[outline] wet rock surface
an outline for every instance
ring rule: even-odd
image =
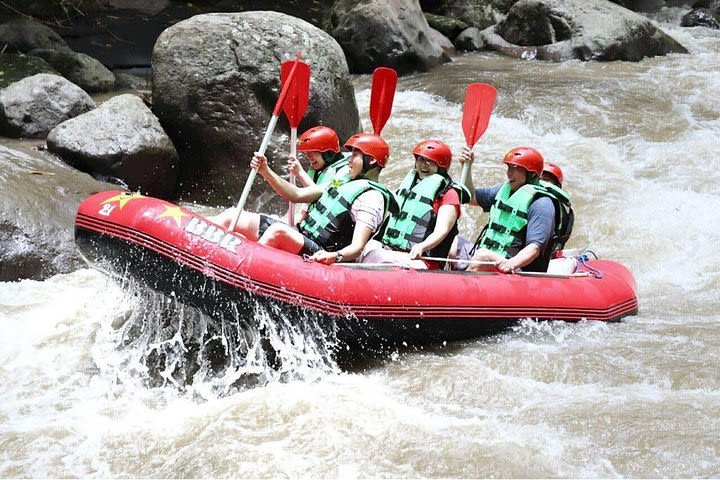
[[[138,190],[149,195],[167,198],[175,193],[177,181],[177,152],[155,116],[139,97],[129,94],[112,98],[94,110],[60,124],[49,133],[47,140],[48,149],[73,167],[89,173],[98,178],[116,178],[133,190]]]
[[[115,75],[97,60],[85,54],[65,50],[63,51],[44,49],[39,49],[30,51],[31,55],[42,58],[65,77],[85,90],[92,93],[112,91],[115,87]]]
[[[17,150],[0,145],[0,202],[0,281],[14,281],[27,278],[39,280],[60,273],[67,273],[83,267],[84,263],[77,253],[74,242],[73,225],[75,213],[80,202],[92,193],[112,187],[97,181],[88,175],[71,168],[50,155],[26,150]]]
[[[400,74],[428,70],[450,60],[444,53],[442,47],[436,42],[417,0],[401,0],[390,2],[379,0],[372,0],[359,3],[353,0],[338,0],[331,11],[328,30],[343,48],[352,73],[369,73],[379,65],[395,68]]]
[[[39,74],[23,79],[0,91],[0,134],[17,138],[45,138],[54,127],[63,122],[95,108],[95,104],[91,97],[81,88],[64,78],[56,75],[46,74]]]
[[[521,0],[513,5],[504,21],[483,31],[484,42],[490,47],[506,55],[522,58],[534,58],[559,62],[572,59],[610,61],[615,60],[638,61],[643,58],[672,53],[688,53],[685,48],[650,22],[647,18],[609,2],[597,0]]]

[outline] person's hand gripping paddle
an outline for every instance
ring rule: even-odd
[[[472,149],[480,137],[486,130],[494,106],[496,95],[496,90],[492,85],[481,83],[473,83],[467,86],[464,104],[462,122],[462,126],[467,146]],[[460,179],[460,184],[464,184],[468,174],[470,165],[469,163],[464,163]]]
[[[264,155],[277,122],[286,97],[292,83],[292,80],[297,70],[297,66],[300,62],[301,51],[299,52],[288,75],[287,82],[282,85],[281,91],[275,106],[266,131],[257,154]],[[251,169],[236,209],[235,215],[230,224],[229,230],[233,232],[243,209],[257,173],[257,169]]]
[[[297,159],[297,130],[298,126],[306,112],[308,105],[310,77],[311,72],[309,66],[303,62],[298,62],[290,61],[286,61],[281,64],[281,84],[284,86],[288,81],[291,71],[296,68],[294,75],[290,84],[288,94],[283,106],[283,111],[288,120],[291,128],[290,137],[290,156]],[[295,208],[293,203],[289,201],[288,220],[289,225],[294,225],[294,218]],[[295,184],[295,175],[291,172],[289,182]]]

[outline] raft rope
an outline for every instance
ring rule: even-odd
[[[578,262],[575,268],[575,273],[581,272],[583,267],[587,273],[598,279],[603,278],[603,273],[598,269],[593,267],[588,263],[590,260],[587,254],[591,254],[597,261],[599,259],[597,255],[591,250],[587,249],[577,258]]]

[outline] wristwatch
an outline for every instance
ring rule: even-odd
[[[336,261],[334,262],[338,263],[342,262],[343,258],[344,258],[343,254],[339,251],[337,251],[336,254]]]

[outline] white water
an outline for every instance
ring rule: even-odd
[[[617,259],[632,268],[639,287],[640,315],[619,323],[539,324],[527,321],[506,334],[420,353],[404,353],[354,372],[342,372],[321,358],[322,342],[302,348],[292,334],[274,340],[297,349],[286,356],[291,373],[276,374],[258,356],[248,355],[247,369],[258,371],[264,387],[230,390],[233,379],[207,377],[186,388],[145,386],[137,350],[115,348],[123,319],[159,320],[159,305],[139,305],[132,291],[90,269],[37,282],[0,283],[0,477],[279,477],[720,477],[720,252],[720,196],[716,191],[720,173],[719,31],[664,27],[691,51],[691,55],[673,55],[631,64],[569,62],[561,65],[505,59],[489,54],[467,55],[440,69],[400,80],[393,115],[384,130],[394,154],[384,180],[395,187],[410,164],[409,149],[422,138],[441,137],[457,151],[463,142],[460,121],[464,85],[475,80],[493,83],[499,92],[494,118],[475,149],[478,160],[473,173],[477,185],[501,181],[500,157],[511,147],[527,143],[563,166],[578,218],[572,246],[593,248],[601,257]],[[369,101],[368,78],[358,78],[358,103],[364,112]],[[469,234],[481,223],[476,212],[467,211],[461,230]],[[180,318],[202,322],[191,311]]]

